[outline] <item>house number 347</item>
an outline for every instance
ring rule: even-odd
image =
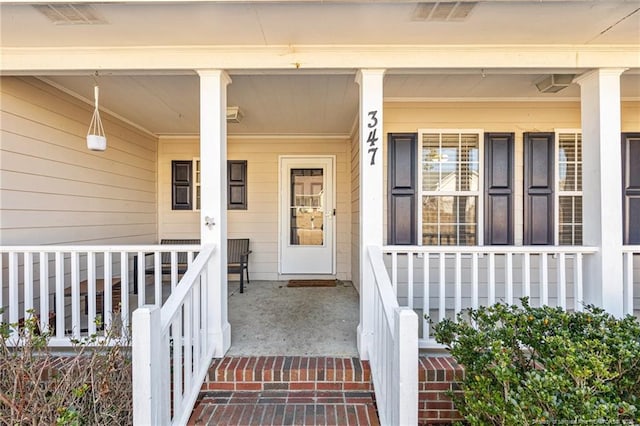
[[[368,147],[368,152],[371,157],[370,165],[375,165],[375,161],[376,155],[378,148],[377,144],[378,140],[377,132],[377,128],[379,121],[377,117],[378,110],[368,111],[369,121],[367,125],[369,129],[369,133],[366,142],[369,146]]]

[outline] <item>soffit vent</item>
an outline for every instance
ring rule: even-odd
[[[412,21],[434,21],[438,22],[453,21],[457,21],[457,22],[466,20],[478,2],[462,1],[453,2],[441,1],[435,2],[422,2],[417,4],[412,14]]]
[[[32,6],[56,25],[86,25],[107,24],[107,21],[99,15],[91,5],[87,4],[68,3],[64,4],[54,4],[34,5]]]

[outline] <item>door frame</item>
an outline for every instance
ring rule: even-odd
[[[331,272],[325,273],[312,273],[308,274],[286,273],[282,273],[282,269],[283,219],[283,198],[287,192],[283,190],[283,175],[284,163],[288,160],[299,160],[312,162],[314,160],[329,160],[331,165],[331,177],[332,183],[328,197],[330,196],[330,204],[336,212],[336,190],[337,186],[336,175],[336,155],[325,155],[327,154],[315,155],[311,155],[279,155],[278,158],[278,250],[278,274],[289,277],[299,275],[310,275],[317,276],[321,275],[336,276],[337,274],[336,266],[337,260],[337,213],[333,217],[333,225],[331,231]]]

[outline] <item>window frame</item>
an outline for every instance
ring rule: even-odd
[[[200,197],[198,194],[198,189],[201,188],[201,175],[200,168],[201,166],[200,157],[193,157],[192,164],[193,176],[192,180],[193,184],[192,192],[193,206],[193,211],[200,211],[200,207],[201,201]]]
[[[418,147],[417,160],[418,165],[417,170],[418,181],[417,186],[417,240],[418,246],[425,246],[423,239],[423,202],[424,196],[460,196],[465,194],[476,197],[476,246],[484,246],[484,183],[485,173],[484,144],[485,130],[474,128],[460,128],[456,129],[448,128],[421,128],[417,130],[418,138],[417,143]],[[478,188],[474,191],[423,191],[423,138],[425,134],[439,134],[441,139],[443,134],[475,134],[478,139]],[[454,245],[464,247],[458,244]]]
[[[560,246],[560,196],[581,197],[582,203],[584,200],[584,192],[582,178],[583,169],[582,166],[583,162],[582,151],[580,155],[580,161],[575,163],[581,165],[579,176],[576,169],[576,179],[580,178],[580,191],[573,190],[573,191],[560,190],[560,134],[573,134],[575,138],[578,134],[580,137],[581,150],[583,142],[581,128],[559,128],[554,130],[554,148],[555,152],[554,165],[554,213],[554,244]],[[584,216],[580,225],[583,231]],[[575,242],[564,246],[576,246]],[[574,221],[571,225],[575,225]]]

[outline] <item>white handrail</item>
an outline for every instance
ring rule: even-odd
[[[215,251],[212,244],[203,247],[169,298],[162,307],[145,305],[133,312],[133,337],[132,342],[134,405],[134,424],[171,424],[182,425],[187,423],[218,343],[214,339],[207,316],[213,314],[208,303],[210,290],[207,281],[210,261]]]
[[[379,416],[382,425],[412,425],[418,423],[418,317],[412,309],[399,307],[389,276],[385,268],[380,247],[369,246],[368,251],[375,282],[373,298],[374,302],[373,310],[374,314],[372,343],[368,350]]]

